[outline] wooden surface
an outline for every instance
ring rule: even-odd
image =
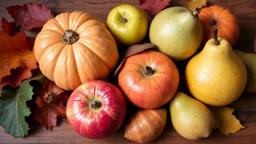
[[[187,140],[176,133],[169,120],[164,131],[159,138],[151,143],[187,143],[185,144],[194,143],[237,143],[241,144],[248,143],[256,143],[256,94],[243,94],[239,99],[229,106],[237,109],[234,113],[241,122],[246,128],[241,130],[234,134],[229,136],[225,136],[217,130],[214,130],[211,136],[205,139],[194,141]],[[5,133],[3,128],[0,126],[0,143],[105,143],[132,143],[131,141],[127,140],[123,137],[123,127],[114,135],[109,138],[102,140],[90,140],[80,136],[71,129],[66,119],[59,119],[57,127],[54,127],[52,131],[47,131],[43,126],[36,124],[32,124],[28,136],[24,138],[14,138],[10,135]],[[247,52],[252,52],[253,46],[253,41],[256,36],[256,0],[208,0],[209,5],[217,4],[229,9],[238,17],[240,26],[240,35],[239,40],[234,47]],[[33,1],[45,4],[55,14],[66,11],[83,10],[88,12],[96,16],[101,20],[105,22],[106,17],[109,11],[114,7],[120,4],[132,4],[138,6],[140,0],[35,0]],[[4,7],[16,4],[23,4],[29,2],[29,0],[0,0],[0,16],[11,20],[11,18]],[[186,0],[172,0],[169,6],[183,5]]]

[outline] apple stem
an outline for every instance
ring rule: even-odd
[[[101,108],[102,104],[101,102],[96,100],[97,101],[92,101],[91,106],[92,108],[97,109]]]
[[[74,31],[70,29],[65,31],[63,36],[62,39],[63,40],[65,44],[72,44],[76,42],[79,38],[79,34]]]
[[[218,23],[214,20],[211,20],[210,23],[212,26],[216,25]]]
[[[192,10],[192,14],[195,16],[198,16],[199,12],[200,14],[201,9],[197,7],[193,12]]]
[[[147,66],[146,65],[144,73],[148,76],[149,76],[153,75],[155,71],[151,68],[153,67]]]
[[[126,18],[122,17],[120,19],[122,23],[127,23],[128,21]]]
[[[218,29],[215,28],[212,32],[213,34],[215,45],[220,45],[220,43],[218,39]]]

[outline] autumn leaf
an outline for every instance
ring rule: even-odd
[[[185,3],[185,7],[192,11],[196,10],[196,8],[202,9],[200,8],[207,6],[207,4],[206,0],[189,0]]]
[[[215,124],[214,128],[219,129],[223,134],[228,135],[232,134],[243,128],[246,128],[242,125],[241,125],[239,120],[232,114],[234,111],[234,109],[233,108],[225,107],[210,107],[211,110],[214,116],[215,120]]]
[[[32,39],[26,37],[24,32],[20,32],[14,35],[14,37],[9,36],[7,33],[0,31],[0,51],[1,55],[0,60],[0,88],[1,88],[6,85],[8,85],[14,88],[18,87],[21,84],[22,80],[26,79],[31,77],[31,71],[32,69],[36,69],[38,67],[36,61],[34,54],[32,50],[33,40],[30,40]]]
[[[153,17],[159,13],[161,11],[168,6],[171,0],[140,0],[140,8],[150,15],[152,17]]]
[[[23,29],[30,30],[34,28],[40,28],[50,19],[54,17],[50,10],[44,5],[43,4],[39,4],[34,2],[30,2],[21,6],[22,5],[18,5],[10,6],[6,8],[9,14],[10,14],[17,24],[19,24],[25,28]]]
[[[28,80],[23,81],[20,87],[16,88],[16,89],[8,87],[4,87],[0,99],[0,125],[4,128],[6,133],[13,135],[15,137],[23,137],[28,134],[29,127],[27,121],[26,123],[25,117],[29,116],[31,112],[29,108],[26,103],[28,101],[32,99],[33,93],[33,88],[31,84],[31,82],[37,81],[41,84],[44,82],[45,78],[42,74],[32,78]]]
[[[38,89],[36,93],[37,97],[36,98],[36,102],[37,106],[34,111],[33,117],[35,121],[40,123],[48,130],[57,125],[57,116],[64,117],[66,116],[66,108],[64,104],[65,103],[66,103],[69,97],[69,93],[68,92],[63,90],[56,86],[54,82],[52,82],[49,80],[47,80],[45,84],[42,88]]]
[[[2,30],[11,36],[14,36],[17,31],[16,28],[16,24],[14,22],[10,22],[10,23],[4,18],[3,17],[1,21],[2,23]]]

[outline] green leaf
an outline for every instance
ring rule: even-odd
[[[25,117],[29,116],[32,113],[26,103],[27,101],[32,99],[33,93],[33,87],[30,83],[33,81],[37,81],[41,84],[43,85],[45,78],[42,74],[32,78],[24,81],[21,83],[20,87],[16,88],[16,89],[8,87],[4,87],[0,98],[0,125],[4,128],[6,133],[13,135],[15,137],[23,137],[28,134],[29,127],[27,121],[26,123]]]

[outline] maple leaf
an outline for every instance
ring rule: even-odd
[[[4,87],[2,92],[2,96],[0,98],[0,124],[5,130],[5,132],[10,134],[14,136],[15,137],[23,137],[28,134],[29,127],[27,121],[26,123],[25,117],[29,116],[31,112],[26,103],[28,101],[32,99],[33,93],[33,88],[30,82],[37,81],[41,84],[45,81],[45,77],[43,75],[39,75],[37,76],[32,78],[28,80],[23,81],[21,85],[17,88],[16,89],[8,87]]]
[[[3,86],[8,85],[14,88],[18,87],[21,84],[22,80],[29,78],[32,76],[31,70],[36,68],[38,67],[36,61],[33,51],[31,50],[33,46],[33,41],[35,40],[31,40],[31,38],[26,37],[24,32],[20,32],[14,35],[14,37],[9,36],[7,33],[0,31],[0,51],[1,55],[0,60],[0,90]]]
[[[66,108],[64,104],[65,103],[66,103],[69,97],[69,93],[68,92],[63,90],[58,87],[57,87],[55,83],[49,80],[47,80],[45,84],[42,88],[38,89],[36,93],[37,97],[36,98],[36,104],[39,106],[35,108],[34,112],[33,117],[35,121],[40,123],[48,130],[57,125],[57,116],[64,117],[66,116]]]
[[[22,5],[18,5],[10,6],[6,8],[9,14],[10,14],[17,24],[19,24],[25,28],[23,29],[30,30],[34,28],[40,28],[50,19],[54,17],[50,10],[44,5],[43,4],[39,4],[34,2],[30,2],[21,6]]]
[[[210,107],[211,110],[213,114],[215,119],[215,123],[214,127],[215,129],[218,128],[223,134],[227,135],[232,134],[243,128],[246,128],[242,125],[241,125],[239,120],[233,115],[231,114],[235,111],[234,110],[233,108],[225,107]]]
[[[152,17],[153,17],[161,11],[166,7],[168,6],[171,0],[140,0],[140,8],[150,15]]]
[[[16,23],[12,22],[9,23],[5,18],[2,18],[1,23],[2,21],[2,27],[3,31],[10,35],[10,36],[14,36],[17,31],[16,27]]]

